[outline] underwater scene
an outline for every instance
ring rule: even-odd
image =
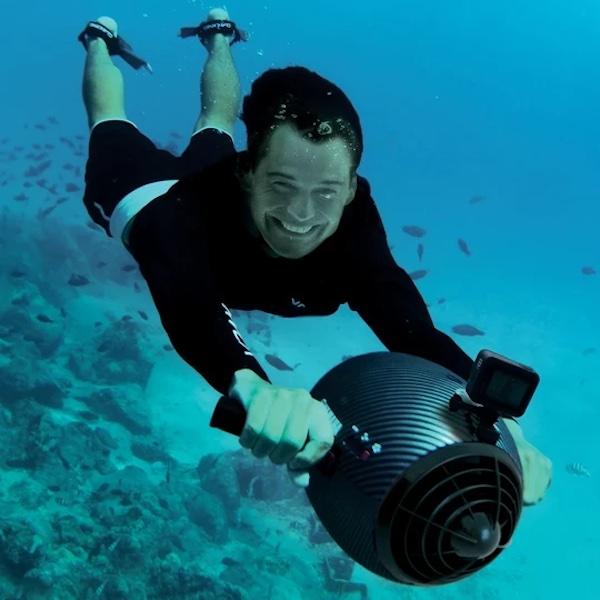
[[[593,0],[420,1],[284,0],[209,2],[203,0],[50,2],[6,3],[4,12],[0,148],[0,600],[593,600],[600,571],[600,118],[600,4]]]

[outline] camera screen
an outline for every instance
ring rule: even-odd
[[[519,408],[530,387],[530,382],[524,379],[516,377],[509,373],[499,370],[495,370],[491,377],[486,390],[486,396],[498,403],[501,406],[506,406],[515,409]]]

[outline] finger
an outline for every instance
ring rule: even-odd
[[[259,433],[252,448],[252,454],[258,458],[262,458],[268,456],[280,443],[292,406],[291,398],[281,394],[270,402],[270,408],[262,429]]]
[[[324,406],[318,402],[312,405],[309,422],[309,440],[305,447],[299,452],[290,464],[290,468],[300,468],[313,465],[323,458],[332,447],[334,440],[333,430]]]
[[[258,393],[247,406],[247,414],[245,424],[239,439],[240,444],[246,448],[253,448],[261,432],[268,417],[271,403],[271,395],[264,391]]]
[[[293,483],[299,487],[305,488],[308,487],[310,479],[310,474],[306,471],[299,471],[295,472],[288,469],[288,473]]]
[[[307,440],[311,407],[311,402],[301,402],[297,397],[292,410],[288,417],[279,445],[271,451],[270,458],[274,464],[282,464],[287,463],[292,460],[298,451],[302,449]]]

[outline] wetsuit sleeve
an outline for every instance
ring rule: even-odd
[[[350,275],[353,279],[351,286],[351,297],[348,303],[351,309],[357,312],[388,350],[420,356],[443,366],[467,380],[474,361],[447,335],[434,326],[426,305],[416,286],[406,271],[397,265],[390,251],[382,222],[373,200],[369,196],[361,221],[360,231],[356,233],[359,240],[352,252]]]
[[[189,364],[217,391],[226,395],[236,370],[249,368],[268,382],[268,377],[244,343],[227,308],[221,301],[214,284],[209,262],[204,224],[197,218],[190,218],[190,212],[181,196],[180,186],[176,185],[166,194],[152,201],[137,214],[129,233],[128,249],[136,260],[147,283],[164,328],[175,350]]]

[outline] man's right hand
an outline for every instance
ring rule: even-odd
[[[265,381],[249,369],[242,369],[236,372],[227,395],[241,401],[247,412],[245,425],[239,439],[242,446],[251,450],[255,457],[267,457],[275,464],[287,464],[289,469],[306,469],[321,460],[332,447],[334,440],[334,432],[323,403],[313,398],[307,390],[299,388],[283,388],[275,386]],[[294,482],[304,487],[307,481]]]

